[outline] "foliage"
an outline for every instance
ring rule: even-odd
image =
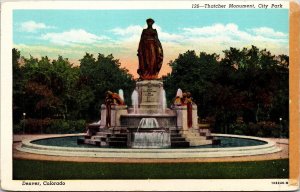
[[[83,133],[85,130],[85,121],[83,120],[67,120],[67,121],[60,119],[56,119],[58,120],[53,120],[51,124],[44,130],[44,133],[49,133],[53,134],[62,133],[66,134],[69,133]]]
[[[285,55],[274,55],[266,49],[261,50],[256,47],[238,49],[231,47],[225,51],[222,58],[214,53],[210,54],[203,52],[197,53],[191,50],[181,54],[174,61],[170,61],[172,72],[163,77],[168,102],[172,102],[178,88],[192,93],[194,101],[198,106],[200,119],[212,119],[214,132],[246,134],[245,130],[254,125],[264,129],[254,133],[258,135],[274,135],[278,133],[271,133],[261,126],[260,122],[273,122],[278,126],[289,121],[289,83],[289,57]],[[135,81],[126,68],[122,68],[120,62],[111,55],[106,56],[100,53],[95,58],[93,54],[86,53],[80,60],[80,66],[73,66],[68,59],[61,56],[51,61],[47,56],[39,58],[30,57],[25,59],[18,50],[12,49],[13,56],[12,60],[13,66],[13,118],[15,130],[21,130],[23,118],[46,120],[61,119],[61,125],[57,124],[52,126],[51,130],[61,127],[62,131],[70,129],[68,121],[75,121],[82,118],[88,122],[98,120],[100,108],[104,101],[105,92],[109,90],[115,92],[120,89],[124,89],[125,101],[130,106],[131,94],[135,86]],[[242,118],[243,125],[236,124],[237,118]],[[288,129],[288,123],[282,125]]]
[[[60,134],[77,133],[81,133],[85,131],[85,128],[86,124],[85,120],[73,120],[53,119],[48,118],[42,119],[32,119],[30,118],[25,120],[21,120],[19,124],[15,124],[13,128],[15,134],[16,133],[30,133],[51,134]]]
[[[23,118],[42,119],[55,119],[72,120],[83,119],[89,121],[99,119],[99,113],[101,104],[102,104],[107,90],[117,91],[122,88],[125,93],[125,97],[128,98],[134,87],[134,82],[133,78],[126,69],[120,67],[120,63],[110,55],[106,56],[99,54],[97,59],[93,58],[93,55],[87,53],[80,61],[80,66],[73,66],[68,59],[60,56],[52,61],[46,56],[39,59],[31,56],[29,58],[21,57],[19,50],[13,49],[13,104],[14,124],[18,124]]]
[[[123,89],[124,93],[125,102],[129,105],[131,104],[131,94],[135,86],[135,84],[132,75],[129,74],[127,69],[121,68],[119,60],[115,59],[112,55],[105,56],[99,53],[96,60],[92,54],[85,53],[87,54],[80,60],[80,86],[91,89],[94,96],[93,100],[91,100],[90,105],[87,111],[85,111],[90,117],[99,118],[99,109],[104,102],[104,98],[105,92],[109,90],[117,93],[119,89]]]
[[[202,52],[198,55],[193,50],[179,55],[177,59],[169,63],[173,72],[163,77],[165,88],[169,102],[175,97],[176,91],[179,88],[186,92],[191,92],[195,102],[198,106],[200,119],[214,119],[214,132],[228,133],[232,132],[230,125],[235,123],[237,118],[241,117],[245,123],[237,132],[244,132],[242,127],[245,126],[249,127],[249,123],[257,123],[265,121],[269,121],[274,122],[278,125],[281,119],[288,122],[289,118],[288,103],[288,94],[289,86],[288,82],[289,76],[288,70],[289,62],[289,57],[285,55],[281,55],[275,56],[265,49],[261,50],[254,46],[250,48],[237,49],[232,47],[224,52],[224,57],[220,59],[219,55]]]
[[[267,137],[277,138],[282,137],[288,137],[289,133],[289,130],[287,125],[286,122],[282,122],[282,124],[276,124],[275,122],[265,121],[260,121],[262,122],[254,123],[248,123],[250,124],[242,123],[237,123],[231,124],[229,128],[229,134],[246,135],[252,136]]]

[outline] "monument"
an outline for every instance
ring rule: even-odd
[[[140,76],[140,79],[145,80],[151,80],[156,79],[158,78],[158,74],[161,68],[163,60],[163,51],[162,46],[158,38],[158,35],[156,29],[153,29],[152,26],[154,24],[154,20],[150,18],[146,20],[147,24],[148,27],[142,31],[141,39],[140,40],[138,49],[139,67],[137,71],[137,72]]]
[[[150,18],[146,20],[148,27],[142,31],[137,54],[139,62],[139,66],[138,70],[139,78],[136,84],[136,88],[132,94],[132,107],[126,106],[122,98],[119,94],[107,91],[106,95],[105,102],[101,107],[101,118],[100,123],[90,124],[87,128],[87,133],[84,139],[79,139],[77,143],[83,143],[101,146],[129,147],[134,148],[157,148],[180,147],[185,147],[212,144],[217,142],[210,134],[208,127],[198,125],[197,106],[193,101],[190,92],[183,93],[179,88],[171,109],[166,107],[166,103],[165,92],[162,80],[158,79],[158,75],[162,65],[163,59],[163,49],[156,30],[157,29],[153,29],[154,20]]]

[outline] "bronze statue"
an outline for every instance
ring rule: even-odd
[[[105,103],[106,109],[106,126],[107,128],[111,127],[111,106],[114,102],[112,96],[111,98],[111,93],[112,92],[108,91],[106,93]]]
[[[185,102],[187,106],[187,114],[188,124],[188,128],[190,128],[194,125],[191,124],[193,123],[192,119],[192,117],[193,119],[192,114],[193,100],[191,96],[191,94],[192,93],[188,92],[186,94],[186,100]]]
[[[193,103],[194,105],[193,99],[190,92],[182,93],[182,96],[177,95],[173,101],[173,104],[176,106],[187,106],[187,120],[188,128],[192,128],[193,124],[193,113],[192,115],[193,109]]]
[[[114,105],[125,105],[125,103],[117,93],[114,93],[110,91],[107,91],[106,94],[105,102],[106,108],[106,126],[107,128],[111,127],[111,106]]]
[[[138,49],[139,67],[138,71],[137,72],[142,80],[147,80],[156,79],[158,78],[158,74],[161,68],[163,60],[163,51],[162,46],[158,38],[158,37],[156,29],[153,29],[152,26],[154,24],[154,20],[150,18],[146,20],[148,27],[148,28],[143,30],[140,41]]]

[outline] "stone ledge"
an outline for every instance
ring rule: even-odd
[[[79,148],[65,147],[49,146],[37,145],[30,142],[38,139],[24,140],[21,146],[16,149],[23,152],[38,154],[60,156],[86,157],[117,158],[134,158],[138,159],[141,158],[150,159],[179,158],[191,158],[224,157],[235,157],[244,156],[261,155],[275,153],[282,150],[274,144],[276,143],[267,139],[255,137],[243,136],[232,135],[216,134],[211,134],[214,136],[229,136],[227,137],[245,138],[259,140],[267,142],[267,144],[255,146],[243,147],[219,148],[196,148],[174,149],[129,149],[107,148]],[[56,136],[59,137],[64,137],[62,136]]]

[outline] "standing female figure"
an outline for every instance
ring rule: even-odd
[[[161,68],[163,60],[163,51],[162,46],[158,38],[158,35],[156,29],[153,29],[152,26],[154,24],[154,20],[150,18],[146,20],[148,26],[147,28],[143,30],[140,41],[138,51],[139,64],[139,68],[137,72],[142,80],[147,80],[156,79],[158,78],[158,74]]]

